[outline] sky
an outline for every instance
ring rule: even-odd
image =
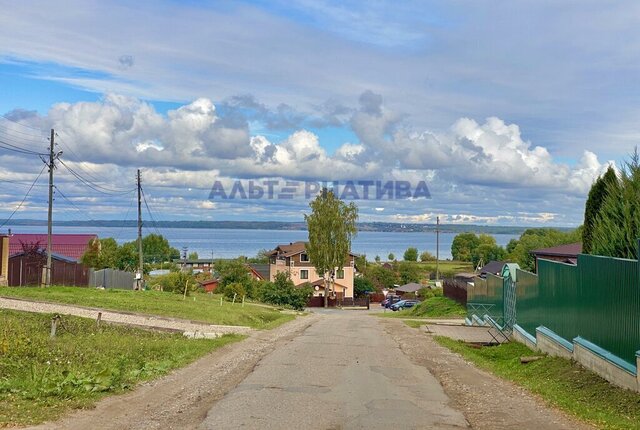
[[[168,1],[0,1],[0,218],[47,219],[47,173],[38,153],[47,153],[49,129],[55,129],[56,151],[63,151],[54,174],[56,186],[54,217],[61,220],[135,219],[135,171],[141,169],[146,215],[158,220],[262,220],[301,221],[318,183],[353,184],[361,221],[426,222],[463,223],[532,226],[576,226],[582,223],[585,199],[593,180],[611,164],[619,168],[640,139],[640,3],[633,1],[402,1]],[[410,184],[410,197],[363,198],[362,183]],[[251,182],[255,196],[266,189],[267,180],[277,184],[274,198],[241,198]],[[428,185],[429,196],[415,192],[421,183]],[[225,190],[226,198],[211,192],[215,184]],[[284,199],[289,183],[296,191]]]

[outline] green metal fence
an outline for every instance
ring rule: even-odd
[[[578,336],[582,337],[634,365],[636,351],[640,349],[640,283],[638,261],[586,255],[579,255],[577,266],[544,260],[538,260],[538,276],[518,270],[516,293],[516,311],[518,324],[529,333],[535,336],[535,328],[541,325],[545,326],[569,341]]]
[[[467,289],[467,306],[469,317],[474,314],[480,317],[487,315],[491,316],[498,324],[502,325],[504,320],[503,317],[503,278],[494,275],[488,274],[486,280],[479,277],[474,279],[474,286]]]

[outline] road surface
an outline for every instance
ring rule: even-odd
[[[200,428],[205,429],[383,429],[402,428],[447,429],[464,429],[469,427],[464,415],[450,406],[449,399],[436,379],[423,368],[412,363],[390,336],[381,330],[378,318],[365,315],[358,311],[336,311],[329,313],[301,334],[263,359],[247,378],[211,408]]]

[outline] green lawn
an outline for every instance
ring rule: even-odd
[[[230,335],[215,339],[188,339],[179,334],[149,331],[125,326],[104,324],[98,329],[94,320],[68,316],[62,316],[62,325],[54,339],[49,338],[52,314],[38,314],[5,310],[0,310],[0,427],[31,425],[56,419],[71,409],[89,407],[103,396],[128,390],[138,382],[155,378],[195,360],[216,348],[244,338],[238,335]]]
[[[446,297],[437,296],[429,298],[412,308],[395,312],[389,311],[378,315],[383,317],[394,318],[462,318],[466,316],[467,312],[463,306],[452,300]]]
[[[151,291],[99,290],[91,288],[69,287],[54,287],[48,288],[26,287],[0,287],[0,296],[13,297],[117,310],[181,318],[214,324],[235,325],[247,326],[260,329],[272,328],[296,317],[292,315],[287,315],[272,307],[260,306],[247,303],[243,306],[239,303],[222,302],[224,306],[220,306],[220,296],[213,296],[202,293],[196,293],[184,300],[181,294]]]
[[[434,337],[437,342],[460,354],[480,367],[491,371],[497,375],[514,382],[539,395],[549,403],[581,419],[589,422],[603,429],[640,429],[640,394],[615,387],[595,374],[566,359],[546,356],[542,359],[528,364],[521,364],[519,360],[521,356],[530,356],[536,354],[523,345],[515,342],[493,347],[471,348],[463,343],[443,337]]]

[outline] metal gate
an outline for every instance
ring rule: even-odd
[[[501,275],[503,279],[503,324],[502,331],[511,333],[516,322],[516,270],[519,266],[516,264],[504,264]]]

